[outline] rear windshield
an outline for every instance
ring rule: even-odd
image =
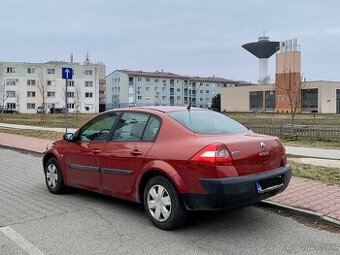
[[[187,128],[195,133],[206,134],[231,134],[244,132],[248,130],[247,128],[238,122],[222,114],[216,112],[210,111],[200,111],[190,110],[192,111],[187,111],[169,112],[168,115],[183,125]]]

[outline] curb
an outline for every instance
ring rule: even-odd
[[[37,156],[43,156],[44,153],[43,152],[30,149],[23,148],[11,146],[10,145],[6,145],[0,144],[0,148],[3,148],[11,150],[18,151],[23,153],[32,155]]]
[[[269,207],[273,208],[287,211],[293,214],[302,216],[310,218],[316,221],[320,221],[334,226],[336,227],[340,227],[340,221],[336,219],[327,216],[321,213],[320,213],[306,209],[303,209],[294,207],[287,205],[285,205],[270,201],[261,201],[259,204],[264,207]]]

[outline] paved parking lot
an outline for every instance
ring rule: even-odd
[[[284,217],[257,207],[251,207],[225,212],[209,212],[192,214],[187,226],[181,229],[169,232],[160,230],[152,226],[145,214],[142,206],[89,192],[74,190],[65,195],[51,195],[45,186],[40,157],[29,155],[6,149],[0,149],[0,255],[15,254],[155,254],[340,254],[340,234],[320,230],[303,225],[290,218]]]

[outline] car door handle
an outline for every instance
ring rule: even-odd
[[[94,154],[99,154],[101,151],[98,149],[93,149],[92,152]]]
[[[130,154],[134,156],[142,155],[144,153],[141,151],[136,149],[134,150],[130,153]]]

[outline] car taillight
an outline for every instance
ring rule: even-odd
[[[232,164],[232,158],[229,153],[226,146],[223,144],[217,143],[215,144],[211,144],[207,146],[194,155],[191,159],[191,160],[196,162],[214,165],[231,166]]]
[[[283,155],[281,161],[281,166],[283,166],[287,165],[288,162],[287,161],[286,149],[287,148],[283,147]]]

